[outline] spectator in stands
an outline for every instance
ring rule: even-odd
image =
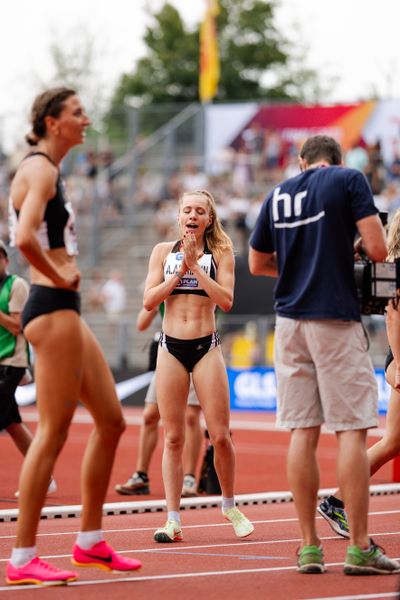
[[[356,140],[345,154],[345,158],[344,163],[347,168],[353,168],[362,172],[365,173],[369,160],[368,153],[366,149],[360,144],[359,140]]]
[[[251,156],[244,140],[240,138],[237,148],[235,148],[232,158],[232,178],[231,182],[233,194],[241,198],[247,198],[249,191],[249,187],[253,180],[253,172],[251,162]]]
[[[193,159],[188,161],[184,165],[183,170],[180,175],[180,179],[182,183],[182,192],[199,189],[203,189],[207,188],[208,184],[208,178],[206,174],[200,170]]]
[[[394,181],[398,184],[400,181],[400,149],[396,147],[393,159],[389,166],[387,170],[388,177],[389,179]]]
[[[300,171],[298,163],[298,152],[295,151],[294,147],[293,150],[291,148],[286,159],[285,166],[283,172],[283,178],[288,179],[297,175]]]
[[[94,150],[89,150],[86,154],[86,160],[85,175],[90,179],[94,179],[98,176],[99,158]]]
[[[381,151],[381,143],[378,141],[367,147],[368,155],[368,163],[365,168],[365,173],[370,184],[374,196],[379,196],[384,188],[386,177],[386,171]]]
[[[265,133],[263,154],[264,160],[264,166],[269,181],[276,182],[279,177],[281,164],[282,148],[282,141],[279,132],[273,129],[268,129]]]
[[[159,206],[154,218],[154,222],[155,226],[159,239],[165,240],[170,233],[172,228],[176,226],[177,219],[176,208],[176,203],[169,200],[165,200],[160,202]]]
[[[110,322],[114,323],[118,321],[124,313],[126,306],[126,288],[122,281],[121,273],[117,270],[111,270],[108,278],[101,289],[102,300],[104,309],[108,317]]]
[[[183,185],[181,177],[179,172],[174,172],[169,176],[166,187],[165,191],[163,193],[163,198],[177,202],[183,191]]]
[[[163,187],[164,187],[162,174],[157,172],[152,171],[142,164],[138,169],[135,185],[136,186],[134,199],[135,203],[143,206],[143,207],[155,208],[162,197],[170,198],[170,194],[167,188],[164,192]]]
[[[389,215],[393,215],[397,210],[400,206],[400,190],[399,183],[394,180],[390,180],[387,184],[379,196],[379,202],[377,202],[377,197],[375,197],[375,202],[379,210],[387,211]]]
[[[259,122],[253,121],[248,128],[243,131],[242,137],[245,143],[250,155],[250,161],[254,169],[258,169],[261,165],[264,145],[264,140],[265,134]]]
[[[105,297],[103,291],[104,282],[101,274],[98,270],[94,270],[92,274],[91,281],[87,293],[87,299],[89,310],[95,312],[102,310],[104,310]]]

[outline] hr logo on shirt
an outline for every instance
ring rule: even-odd
[[[322,211],[316,215],[308,217],[304,219],[298,219],[294,221],[287,222],[283,221],[279,222],[279,202],[283,202],[283,215],[284,219],[295,217],[299,217],[302,215],[303,201],[307,195],[307,190],[299,192],[292,198],[290,194],[286,192],[280,193],[281,188],[277,187],[274,191],[272,201],[272,209],[274,224],[275,228],[291,228],[296,227],[317,221],[325,215],[325,211]]]

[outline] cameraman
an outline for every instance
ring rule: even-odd
[[[276,304],[275,363],[278,391],[278,425],[292,430],[287,460],[288,477],[300,523],[302,543],[298,559],[298,571],[302,573],[323,573],[325,569],[322,547],[316,529],[315,514],[319,484],[319,473],[316,452],[322,423],[336,432],[339,448],[337,465],[338,479],[346,503],[351,530],[350,544],[347,549],[344,567],[346,575],[400,572],[400,565],[386,556],[367,536],[369,470],[366,452],[366,434],[368,428],[377,426],[377,386],[362,326],[355,284],[353,243],[357,230],[362,239],[364,251],[372,261],[383,261],[387,254],[383,227],[379,219],[370,188],[364,175],[357,171],[343,167],[341,148],[335,140],[327,136],[313,136],[304,143],[299,158],[301,173],[276,186],[264,201],[250,242],[249,265],[252,274],[278,277],[275,293]]]
[[[399,298],[389,300],[386,309],[386,327],[389,349],[385,363],[385,372],[386,380],[391,387],[390,396],[386,417],[386,427],[383,437],[368,449],[367,453],[371,477],[375,473],[385,464],[400,454],[400,413],[399,409],[400,397],[400,317]],[[349,529],[343,503],[341,491],[337,490],[334,494],[323,500],[317,509],[324,517],[334,531],[343,537],[349,537]],[[389,227],[387,239],[387,247],[388,251],[387,262],[397,262],[400,258],[400,209],[393,216]]]

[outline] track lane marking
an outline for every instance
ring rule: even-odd
[[[156,525],[152,527],[124,528],[118,529],[104,529],[103,532],[106,533],[143,532],[148,531],[152,531],[157,527]],[[295,517],[291,518],[268,519],[264,520],[252,520],[252,524],[265,524],[298,522],[298,518]],[[206,523],[208,524],[188,525],[183,525],[184,529],[195,529],[207,527],[230,527],[231,523]],[[68,535],[77,535],[79,531],[70,531],[72,532],[37,533],[37,537],[67,536]],[[392,514],[400,514],[400,509],[392,509],[394,510],[368,512],[369,516],[384,516]],[[5,535],[0,537],[0,539],[14,539],[16,535]],[[317,521],[325,522],[324,518],[321,516],[316,516]],[[133,515],[115,515],[119,517],[128,516],[129,518]],[[329,536],[323,539],[330,539]],[[334,537],[339,539],[339,535]],[[374,534],[377,535],[384,535],[382,534]]]
[[[390,592],[386,593],[382,593],[355,595],[337,596],[331,597],[325,597],[315,598],[315,597],[307,599],[300,599],[303,600],[370,600],[384,598],[398,598],[399,596],[397,592]]]
[[[148,576],[126,577],[98,580],[87,580],[68,583],[68,587],[76,587],[90,585],[101,585],[128,582],[171,580],[187,579],[192,578],[240,575],[263,573],[278,573],[284,571],[296,571],[296,566],[284,566],[280,567],[268,567],[249,569],[240,569],[221,571],[215,571],[180,573]],[[29,590],[35,589],[44,590],[43,586],[30,585],[20,586],[4,586],[0,587],[0,591]],[[326,567],[332,567],[343,566],[342,562],[338,563],[326,563]],[[362,595],[357,597],[364,600],[366,595]],[[379,595],[373,595],[371,598],[379,597]],[[347,597],[338,597],[343,600]],[[353,596],[346,598],[357,598]],[[309,600],[319,600],[314,598]],[[321,600],[330,600],[328,599],[318,599]]]
[[[135,527],[116,529],[103,529],[103,533],[135,533],[143,531],[153,531],[158,526],[154,525],[153,527]],[[297,517],[289,517],[282,519],[273,519],[251,520],[256,525],[270,524],[277,523],[297,523],[298,521]],[[183,525],[183,529],[202,529],[205,527],[230,527],[231,523],[202,523],[198,525]],[[59,531],[54,533],[38,533],[36,537],[51,537],[65,535],[77,535],[79,531]],[[400,514],[400,509],[394,509],[392,510],[388,510],[376,511],[368,513],[369,516],[382,516]],[[0,535],[0,540],[11,540],[15,538],[15,535]],[[320,516],[316,516],[317,521],[325,522],[324,518]],[[339,536],[333,536],[332,539],[339,539]],[[331,539],[329,536],[322,539]],[[370,534],[373,535],[384,535],[382,534]],[[126,515],[116,515],[120,517]],[[392,535],[391,533],[387,533],[387,535]]]
[[[294,543],[298,544],[302,542],[301,538],[290,538],[281,540],[244,541],[228,543],[212,544],[203,544],[187,546],[182,546],[182,551],[212,548],[227,548],[249,546],[270,545],[275,544]],[[116,550],[117,553],[127,554],[131,553],[136,554],[142,553],[149,554],[155,553],[159,554],[166,553],[164,554],[172,553],[178,548],[174,545],[169,545],[166,547],[153,546],[150,548],[123,549]],[[66,554],[41,555],[41,558],[46,560],[64,558],[71,558],[71,553]],[[369,534],[375,537],[383,537],[387,536],[400,535],[400,531],[395,532],[373,533]],[[321,536],[320,539],[325,541],[334,540],[346,543],[346,540],[340,538],[336,535],[330,536]],[[6,562],[10,559],[8,558],[0,558],[0,563]],[[179,546],[182,543],[178,542]]]

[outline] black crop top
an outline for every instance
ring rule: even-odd
[[[72,256],[78,254],[75,224],[75,219],[71,203],[66,199],[64,183],[59,172],[56,183],[56,192],[53,198],[48,201],[43,220],[38,231],[38,237],[41,247],[45,250],[65,247],[68,255]],[[15,246],[15,238],[19,212],[20,211],[15,209],[11,196],[9,202],[9,216],[10,244]],[[32,156],[40,155],[45,157],[54,165],[58,168],[52,160],[47,154],[40,152],[33,152],[24,157],[24,161]]]
[[[208,296],[207,292],[200,286],[199,282],[193,273],[189,270],[184,275],[182,279],[171,293],[171,295],[180,294],[193,294],[205,296]],[[181,268],[183,257],[183,253],[180,249],[181,241],[177,241],[174,245],[170,253],[167,255],[164,266],[164,278],[165,280],[175,275]],[[214,280],[216,279],[217,267],[212,254],[205,245],[204,253],[197,261],[199,266]]]

